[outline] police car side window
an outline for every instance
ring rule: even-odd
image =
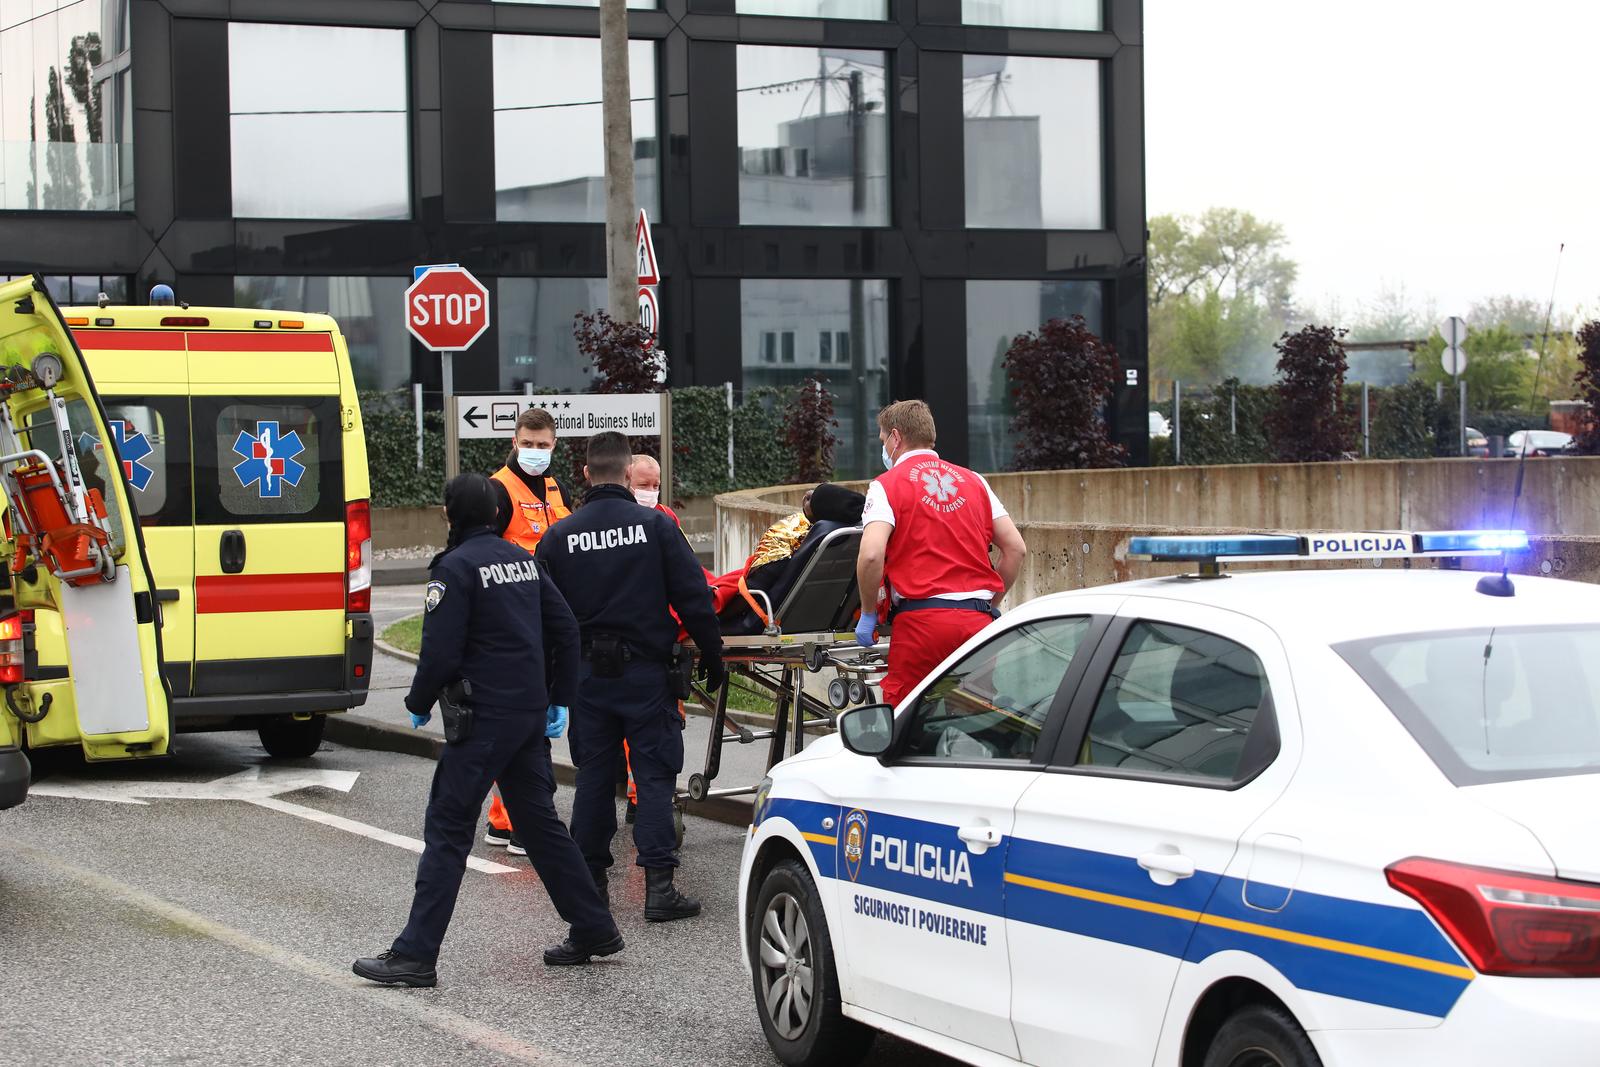
[[[1092,624],[1087,616],[1041,620],[1010,629],[978,649],[924,690],[911,714],[902,756],[914,759],[932,759],[961,763],[999,760],[1030,761],[1067,670]]]
[[[1130,629],[1095,706],[1078,765],[1227,781],[1238,777],[1250,733],[1264,707],[1269,707],[1270,693],[1263,666],[1254,652],[1224,637],[1174,625],[1141,620]]]

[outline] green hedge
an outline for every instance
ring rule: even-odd
[[[675,499],[790,482],[795,462],[783,442],[782,416],[793,390],[766,388],[751,391],[734,407],[732,426],[735,457],[734,478],[728,476],[728,443],[730,423],[725,390],[718,387],[689,387],[672,391],[674,444],[673,478]],[[360,398],[366,435],[373,505],[383,507],[432,507],[442,502],[444,459],[444,419],[437,410],[424,414],[424,460],[421,472],[417,469],[415,420],[409,390],[363,393]],[[504,464],[509,444],[504,439],[464,440],[460,444],[461,469],[490,474]],[[580,439],[563,438],[558,441],[551,468],[578,489],[582,482]]]

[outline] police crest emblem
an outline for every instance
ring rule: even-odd
[[[853,882],[857,880],[866,845],[867,814],[859,809],[853,810],[846,816],[842,838],[843,842],[843,857],[848,875]]]
[[[446,592],[446,584],[441,581],[430,581],[426,587],[425,600],[425,609],[429,612],[433,611],[442,600]]]

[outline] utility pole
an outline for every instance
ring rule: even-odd
[[[629,51],[626,0],[599,0],[604,143],[605,147],[607,272],[609,314],[618,322],[634,322],[638,316],[638,266],[635,260],[636,218]]]

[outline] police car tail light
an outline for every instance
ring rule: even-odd
[[[1600,885],[1551,877],[1535,876],[1414,857],[1390,866],[1386,873],[1391,886],[1418,901],[1440,925],[1477,970],[1484,974],[1533,977],[1600,977]]]
[[[371,610],[372,559],[371,520],[369,501],[349,501],[346,513],[346,568],[348,584],[348,610],[352,612],[366,612]]]
[[[19,683],[25,680],[26,654],[26,636],[32,620],[32,611],[23,611],[0,617],[0,683],[7,684]]]

